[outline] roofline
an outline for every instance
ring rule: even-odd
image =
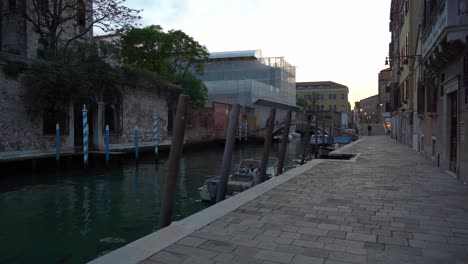
[[[340,86],[348,88],[347,87],[347,86],[334,82],[330,81],[317,81],[315,82],[296,82],[296,87],[300,87],[315,86]]]

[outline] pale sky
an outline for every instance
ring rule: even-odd
[[[247,0],[128,0],[124,5],[137,9],[143,9],[141,23],[145,26],[153,24],[162,26],[164,30],[179,29],[191,36],[202,45],[206,46],[210,52],[261,49],[264,57],[282,57],[296,67],[296,81],[333,81],[348,86],[350,90],[349,101],[353,107],[355,101],[377,94],[379,71],[387,67],[384,63],[390,41],[389,24],[389,16],[390,0]]]

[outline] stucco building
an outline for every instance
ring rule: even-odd
[[[393,79],[391,70],[392,69],[388,68],[381,71],[378,75],[378,91],[377,114],[377,118],[376,122],[379,123],[386,124],[387,130],[391,130],[391,105],[390,88],[390,84]]]
[[[341,127],[348,127],[349,123],[349,115],[350,107],[348,99],[349,90],[347,86],[329,81],[323,81],[319,82],[296,82],[296,90],[297,96],[303,98],[305,102],[304,110],[309,111],[324,111],[337,112],[341,114]]]
[[[378,113],[379,105],[379,95],[375,95],[370,97],[360,100],[359,105],[360,109],[359,110],[361,114],[361,123],[371,124],[378,123],[379,117],[379,111]]]
[[[410,145],[416,150],[420,151],[437,165],[442,167],[459,178],[468,181],[468,146],[466,145],[465,124],[468,115],[464,106],[468,105],[468,77],[467,41],[468,31],[468,1],[430,0],[393,0],[391,5],[390,24],[392,35],[392,42],[390,46],[390,63],[394,77],[393,81],[390,86],[392,93],[392,122],[396,121],[391,134],[401,142]]]

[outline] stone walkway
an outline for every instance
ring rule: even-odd
[[[331,161],[324,162],[240,207],[140,263],[150,264],[161,263],[263,263],[305,263],[309,264],[322,263],[330,264],[361,263],[468,263],[468,187],[455,179],[409,148],[399,144],[384,136],[367,137],[344,152],[349,153],[362,153],[355,162]]]

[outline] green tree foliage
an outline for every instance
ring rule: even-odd
[[[304,107],[305,105],[305,101],[303,97],[297,96],[296,97],[296,105],[301,106],[299,107]]]
[[[9,77],[12,78],[17,78],[20,74],[25,72],[28,68],[28,66],[26,63],[22,62],[14,61],[10,61],[6,60],[6,64],[3,68],[4,73]]]
[[[198,105],[203,105],[208,97],[206,86],[195,75],[192,70],[199,75],[203,74],[203,64],[208,58],[208,54],[207,50],[191,37],[179,30],[171,30],[166,33],[160,26],[153,25],[143,28],[135,28],[128,31],[122,38],[120,44],[122,61],[125,67],[132,69],[145,69],[157,73],[166,80],[182,86],[185,93],[191,97],[192,102]]]
[[[24,99],[28,109],[32,113],[40,114],[45,111],[64,111],[72,103],[84,98],[88,101],[92,101],[97,102],[102,100],[105,91],[115,89],[120,77],[119,71],[111,66],[98,56],[96,47],[83,44],[81,44],[68,51],[61,60],[38,63],[33,64],[25,74],[23,81],[26,90],[24,95]]]
[[[208,90],[205,84],[199,79],[191,72],[187,70],[186,74],[180,76],[180,79],[178,80],[178,84],[182,86],[183,88],[184,93],[191,97],[191,102],[195,104],[196,105],[203,106],[207,100],[208,98]]]

